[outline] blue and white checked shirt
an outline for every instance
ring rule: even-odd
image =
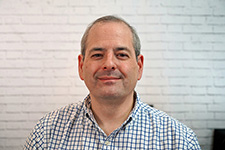
[[[39,121],[25,143],[24,149],[45,149],[78,150],[90,150],[94,149],[111,150],[138,150],[142,149],[163,150],[197,150],[201,149],[198,143],[197,138],[193,131],[181,123],[164,113],[141,102],[139,96],[137,95],[135,106],[127,120],[117,129],[108,136],[106,135],[96,122],[91,111],[90,106],[91,101],[89,96],[86,97],[85,101],[75,104],[71,104],[67,106],[48,114]]]

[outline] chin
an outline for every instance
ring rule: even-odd
[[[115,99],[121,97],[121,94],[120,93],[112,92],[108,92],[106,93],[102,93],[102,97],[106,99]]]

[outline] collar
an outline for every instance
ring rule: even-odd
[[[127,119],[122,125],[122,127],[124,127],[132,121],[136,121],[135,120],[137,117],[139,111],[140,105],[140,99],[139,95],[135,90],[134,95],[135,102],[134,107],[130,113],[129,117]],[[87,117],[92,123],[97,125],[97,123],[94,117],[93,113],[91,109],[91,98],[89,93],[84,100],[84,109]]]

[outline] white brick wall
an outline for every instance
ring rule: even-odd
[[[87,25],[96,18],[104,15],[115,14],[123,17],[137,29],[142,41],[142,52],[145,56],[145,68],[143,78],[138,84],[137,89],[141,95],[143,101],[152,104],[157,108],[167,112],[192,128],[196,133],[203,150],[210,150],[212,145],[213,128],[225,128],[225,31],[225,0],[115,0],[29,0],[0,0],[0,7],[0,149],[10,150],[21,149],[26,137],[37,121],[46,113],[69,103],[75,102],[83,99],[88,92],[82,81],[79,80],[77,69],[77,58],[80,48],[80,39]]]

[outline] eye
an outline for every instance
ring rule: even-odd
[[[123,59],[129,58],[129,55],[125,53],[120,53],[116,55],[118,56],[116,57]]]
[[[92,55],[91,54],[91,58],[93,58],[98,59],[103,57],[103,54],[97,53]]]

